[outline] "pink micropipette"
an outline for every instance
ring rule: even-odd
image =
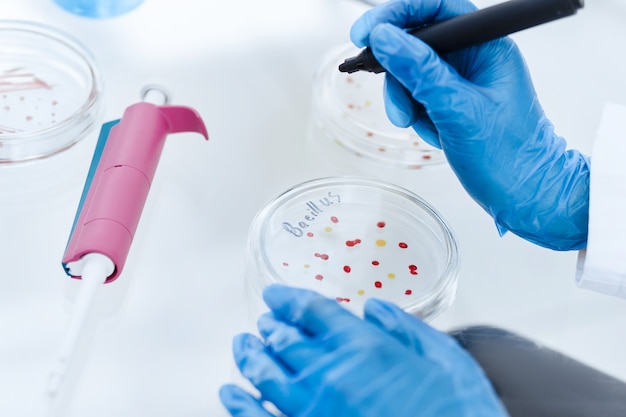
[[[190,107],[166,105],[167,95],[156,87],[146,91],[143,101],[128,107],[120,120],[104,124],[101,132],[63,259],[63,266],[67,274],[82,281],[67,334],[49,381],[49,395],[54,398],[59,393],[98,288],[101,284],[113,282],[121,274],[161,155],[167,134],[190,131],[200,133],[208,140],[206,127],[197,112]]]

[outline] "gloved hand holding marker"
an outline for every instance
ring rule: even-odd
[[[189,107],[164,105],[167,96],[155,90],[146,92],[145,101],[133,105],[127,108],[122,119],[104,124],[95,151],[63,260],[63,266],[67,274],[74,278],[81,278],[83,282],[76,301],[74,314],[56,366],[51,376],[49,393],[53,398],[59,391],[97,290],[100,284],[114,281],[122,272],[159,160],[167,134],[188,131],[198,132],[208,139],[206,128],[202,120],[195,110]]]
[[[512,24],[518,19],[536,24],[572,14],[583,5],[581,0],[514,0],[478,11],[470,1],[460,0],[443,2],[432,0],[393,0],[365,12],[351,27],[351,39],[357,47],[367,47],[386,72],[384,92],[385,108],[390,121],[399,127],[411,127],[428,143],[443,150],[451,167],[468,193],[493,218],[500,233],[510,231],[535,244],[558,250],[580,249],[586,247],[587,233],[589,189],[589,158],[574,150],[566,150],[566,141],[555,133],[553,125],[545,115],[537,97],[526,63],[513,40],[507,37],[439,56],[425,42],[405,31],[405,27],[424,27],[423,32],[432,31],[445,47],[453,38],[446,38],[444,28],[459,25],[473,27],[479,21],[481,30],[489,31],[498,26],[502,35],[520,28]],[[522,13],[525,7],[536,12]]]
[[[503,3],[425,25],[420,21],[416,29],[407,30],[409,34],[415,36],[428,45],[436,52],[441,55],[500,38],[513,33],[574,14],[584,6],[584,0],[510,0]],[[351,73],[358,71],[366,71],[376,73],[384,72],[385,68],[377,61],[370,48],[366,48],[358,56],[346,59],[339,67],[339,71]]]

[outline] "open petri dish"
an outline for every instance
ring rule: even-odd
[[[399,128],[390,122],[385,112],[383,97],[384,74],[374,74],[366,72],[358,72],[350,74],[340,72],[337,67],[347,58],[358,54],[360,50],[351,43],[337,46],[329,51],[317,71],[313,83],[309,141],[322,157],[330,159],[334,164],[338,161],[348,161],[351,165],[372,163],[394,169],[417,169],[446,162],[442,151],[431,146],[418,136],[412,128]]]
[[[68,148],[82,139],[92,130],[99,115],[102,90],[101,79],[94,63],[84,47],[67,35],[51,27],[34,23],[18,21],[0,21],[0,163],[18,162],[47,157]]]
[[[419,196],[405,189],[389,183],[360,177],[329,177],[302,183],[286,191],[265,205],[257,214],[251,225],[248,239],[246,275],[252,319],[265,310],[262,299],[262,291],[265,286],[276,283],[314,290],[337,301],[357,315],[362,315],[364,301],[371,297],[388,300],[408,312],[428,320],[451,304],[456,293],[459,265],[459,253],[454,233],[441,215]]]

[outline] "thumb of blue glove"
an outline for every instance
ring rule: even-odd
[[[413,126],[418,133],[432,144],[442,148],[450,165],[468,193],[493,217],[500,232],[511,231],[527,240],[546,247],[561,250],[585,248],[587,233],[589,181],[589,159],[577,151],[567,150],[565,141],[556,134],[540,105],[524,60],[512,40],[505,38],[441,57],[417,38],[408,34],[398,26],[415,26],[469,11],[474,7],[465,0],[443,2],[432,0],[396,0],[370,10],[354,23],[352,33],[353,41],[360,46],[369,45],[377,59],[387,70],[385,94],[387,113],[392,122],[401,126]]]

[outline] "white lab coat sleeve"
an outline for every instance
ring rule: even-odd
[[[590,196],[588,237],[587,248],[579,253],[576,275],[576,282],[579,287],[607,294],[626,298],[626,106],[614,104],[607,104],[604,109],[591,157],[590,168]]]

